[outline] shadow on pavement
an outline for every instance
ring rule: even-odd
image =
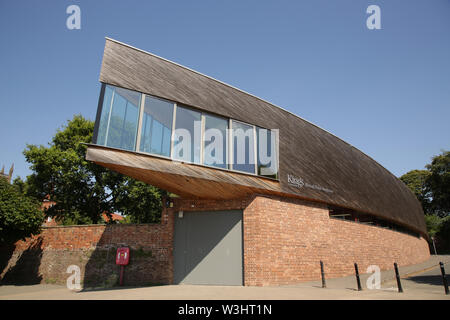
[[[409,280],[415,282],[415,283],[424,284],[430,285],[443,286],[443,282],[442,277],[441,275],[422,275],[420,276],[413,276],[405,279],[405,280]],[[449,279],[448,274],[447,276],[447,282]]]
[[[94,292],[109,291],[113,291],[131,289],[148,288],[153,287],[168,286],[165,284],[153,284],[155,285],[151,285],[131,286],[124,286],[104,287],[84,287],[80,290],[74,292],[80,293],[87,292]]]

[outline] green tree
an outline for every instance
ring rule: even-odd
[[[38,202],[33,199],[22,194],[15,186],[11,185],[4,179],[0,179],[0,242],[14,242],[18,240],[40,232],[40,229],[44,219],[44,215]]]
[[[162,198],[167,193],[155,187],[127,177],[126,183],[121,185],[117,191],[117,195],[115,203],[116,209],[126,215],[131,223],[156,223],[160,221],[160,213],[162,209]]]
[[[443,151],[442,154],[433,157],[431,163],[425,166],[427,170],[412,170],[400,177],[400,178],[410,189],[416,196],[421,203],[424,211],[427,228],[430,237],[436,237],[442,240],[445,245],[450,246],[450,151]]]
[[[426,214],[425,216],[425,220],[428,233],[430,237],[431,238],[435,237],[436,234],[440,231],[442,220],[442,218],[441,218],[436,215],[430,214]]]
[[[405,174],[400,177],[400,178],[416,196],[420,202],[425,213],[429,213],[430,207],[431,197],[430,192],[427,186],[427,180],[430,176],[430,172],[426,170],[412,170]]]
[[[28,190],[28,186],[27,182],[22,180],[21,177],[18,177],[14,179],[12,185],[22,194],[26,195]]]
[[[432,198],[430,206],[433,213],[438,215],[441,217],[447,217],[450,213],[450,151],[445,151],[441,154],[433,157],[431,163],[426,166],[429,172],[429,176],[427,177],[426,186],[430,193]]]
[[[148,206],[149,200],[154,194],[148,195],[140,199],[132,196],[137,192],[132,187],[137,184],[132,179],[85,160],[87,148],[86,144],[92,141],[94,122],[84,119],[81,115],[77,115],[56,133],[48,147],[44,146],[28,145],[24,153],[27,161],[31,164],[30,168],[33,172],[27,179],[27,193],[39,199],[49,198],[57,203],[47,210],[46,214],[59,220],[66,224],[91,224],[102,222],[101,214],[124,210],[128,208],[137,208],[151,211],[156,216],[160,214],[153,211],[158,206]],[[128,215],[133,215],[135,210],[127,210]],[[149,185],[138,185],[142,188],[150,189]],[[158,202],[160,198],[155,198],[154,201]],[[147,222],[140,219],[139,222]]]
[[[444,218],[441,218],[441,221],[438,232],[436,234],[438,239],[439,239],[443,242],[442,247],[443,248],[445,252],[450,253],[450,216],[448,216]]]

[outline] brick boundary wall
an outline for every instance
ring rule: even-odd
[[[83,287],[110,286],[117,285],[120,267],[115,265],[115,256],[117,248],[121,246],[130,246],[130,264],[125,267],[124,280],[124,285],[163,284],[170,284],[173,280],[172,252],[173,232],[173,221],[172,216],[167,214],[167,210],[163,210],[161,224],[128,224],[43,227],[41,234],[17,242],[10,248],[3,246],[0,250],[0,264],[3,268],[0,272],[0,282],[6,284],[20,284],[53,283],[65,284],[70,274],[65,272],[70,265],[76,265],[80,267],[81,275],[80,280]]]
[[[179,210],[188,211],[243,210],[244,284],[250,286],[285,285],[320,279],[319,260],[324,261],[327,279],[354,274],[354,262],[358,263],[360,272],[364,273],[369,265],[377,265],[383,270],[392,269],[395,261],[401,266],[423,262],[429,258],[429,248],[426,239],[383,228],[329,218],[327,205],[300,200],[270,196],[256,195],[249,198],[236,200],[193,200],[173,199],[173,206],[163,209],[161,223],[136,225],[99,225],[44,228],[41,234],[15,244],[12,253],[7,253],[5,248],[0,248],[0,255],[8,257],[5,263],[0,256],[0,278],[2,282],[65,283],[70,274],[66,274],[67,266],[74,264],[81,268],[81,279],[84,287],[116,285],[120,267],[115,266],[115,254],[117,247],[124,245],[132,248],[130,265],[125,268],[125,285],[173,284],[173,243],[174,219]]]

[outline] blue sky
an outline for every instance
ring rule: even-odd
[[[78,113],[94,121],[100,88],[99,77],[105,35],[184,65],[260,97],[288,110],[336,135],[372,157],[398,177],[411,169],[422,169],[434,155],[450,148],[450,0],[386,1],[313,0],[303,1],[118,1],[77,1],[73,0],[41,1],[2,0],[0,6],[0,162],[8,171],[10,164],[15,163],[15,176],[26,176],[31,173],[22,153],[27,144],[47,144],[58,128]],[[66,8],[74,3],[81,8],[81,30],[69,30],[66,26]],[[369,30],[366,26],[366,8],[373,3],[381,8],[381,30]]]

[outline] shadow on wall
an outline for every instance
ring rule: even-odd
[[[43,253],[42,247],[42,235],[33,240],[33,243],[17,257],[17,260],[13,266],[4,273],[4,275],[0,281],[1,284],[28,285],[39,284],[42,280],[42,276],[39,271],[40,266]],[[13,253],[15,246],[13,245],[6,246],[1,258],[1,263],[2,271],[6,267],[9,261],[14,258]],[[12,250],[8,256],[8,250]]]
[[[118,247],[128,247],[130,250],[130,257],[129,264],[124,267],[124,272],[123,285],[128,286],[138,286],[168,284],[170,283],[171,261],[170,257],[171,253],[170,249],[171,239],[166,239],[165,232],[167,228],[165,224],[153,224],[125,225],[107,225],[99,240],[95,249],[87,250],[85,254],[87,261],[84,266],[84,270],[81,281],[83,289],[96,288],[107,288],[119,285],[120,270],[120,266],[116,265],[116,255]]]
[[[15,244],[11,244],[11,243],[6,244],[2,243],[0,246],[0,283],[1,285],[1,280],[4,272],[6,272],[5,268],[7,268],[9,262],[12,257],[16,247]]]
[[[69,279],[74,285],[79,281],[82,287],[113,287],[119,283],[120,267],[115,264],[117,248],[124,246],[130,248],[130,258],[129,265],[125,266],[124,279],[124,285],[131,286],[166,284],[172,283],[173,269],[172,262],[173,222],[165,213],[161,223],[149,224],[125,224],[66,226],[47,227],[40,235],[26,239],[23,243],[0,246],[0,284],[26,285],[44,283],[52,283],[65,285]]]
[[[109,247],[103,247],[94,249],[85,253],[88,259],[84,269],[84,275],[82,281],[83,288],[96,287],[111,287],[118,284],[119,267],[115,265],[115,255],[117,248],[114,244]]]

